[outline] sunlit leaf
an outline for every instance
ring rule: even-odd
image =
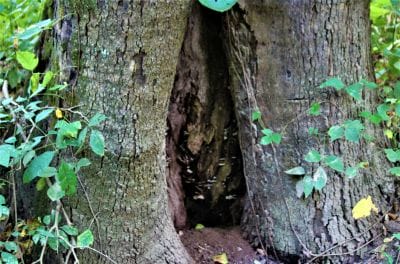
[[[352,210],[352,214],[354,219],[358,219],[370,216],[371,212],[372,211],[376,213],[378,213],[378,210],[374,203],[373,204],[371,196],[366,197],[368,198],[364,198],[359,201],[354,207]]]

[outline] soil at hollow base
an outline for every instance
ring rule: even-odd
[[[216,228],[204,228],[200,230],[183,230],[179,232],[182,241],[188,252],[197,263],[202,264],[214,264],[212,257],[222,253],[226,253],[230,264],[267,264],[278,263],[269,260],[264,256],[259,256],[247,241],[242,238],[239,227],[233,227],[228,229]]]

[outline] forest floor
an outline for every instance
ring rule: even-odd
[[[277,264],[264,255],[262,249],[254,250],[252,247],[246,240],[242,238],[239,227],[232,227],[228,229],[216,228],[204,228],[200,230],[183,230],[179,232],[182,241],[188,252],[196,262],[194,263],[205,264],[223,263],[217,261],[213,261],[213,258],[224,253],[225,253],[230,264]]]

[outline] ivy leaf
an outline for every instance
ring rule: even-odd
[[[42,111],[37,115],[36,115],[35,119],[35,123],[37,123],[47,118],[54,110],[55,109],[46,109]]]
[[[252,120],[253,122],[259,120],[261,117],[261,112],[257,110],[258,111],[253,111],[252,114]]]
[[[55,201],[59,200],[65,196],[65,192],[63,190],[61,186],[58,182],[56,182],[47,190],[47,194],[51,201]]]
[[[35,69],[38,64],[38,59],[34,53],[27,51],[17,51],[16,54],[17,61],[21,64],[23,68],[28,70],[31,71]]]
[[[358,219],[370,216],[372,210],[373,211],[377,213],[378,213],[378,210],[376,206],[372,201],[371,195],[366,198],[364,198],[359,201],[354,207],[352,210],[352,214],[354,219]]]
[[[306,198],[311,194],[314,187],[314,182],[311,176],[305,176],[302,181],[303,185],[303,188],[304,194]]]
[[[392,162],[395,162],[400,161],[400,150],[393,151],[395,150],[391,149],[385,149],[384,151],[388,160]]]
[[[46,168],[48,168],[54,156],[54,152],[52,151],[48,151],[34,158],[33,160],[25,171],[23,177],[23,181],[24,183],[28,183],[32,181],[34,179],[39,176],[44,172]]]
[[[234,6],[237,1],[238,0],[199,0],[200,3],[204,6],[212,10],[220,12],[224,12],[230,9]]]
[[[267,145],[272,143],[279,144],[281,141],[282,137],[279,133],[275,133],[270,129],[264,129],[260,131],[266,136],[264,136],[262,137],[260,143],[262,145]]]
[[[90,127],[96,126],[100,124],[102,122],[106,120],[108,118],[105,115],[98,113],[90,119],[88,125]]]
[[[314,186],[316,190],[320,191],[326,185],[327,181],[327,175],[324,169],[320,166],[320,168],[319,166],[314,174],[313,178],[314,182]]]
[[[320,85],[319,88],[332,87],[336,89],[336,90],[340,90],[344,88],[345,86],[343,82],[340,79],[336,78],[330,78]]]
[[[381,119],[385,121],[391,120],[389,119],[391,118],[387,115],[387,111],[389,111],[390,110],[390,106],[386,104],[380,104],[377,108],[377,112]]]
[[[87,229],[77,237],[77,247],[82,248],[88,247],[92,245],[94,241],[94,238],[92,233],[91,230]]]
[[[347,93],[355,99],[355,100],[359,101],[363,98],[361,98],[362,85],[360,83],[356,83],[349,86],[345,89]]]
[[[346,139],[352,142],[358,142],[360,138],[360,134],[363,129],[364,131],[364,127],[359,120],[346,120],[344,124],[345,129],[344,134]]]
[[[344,165],[342,159],[333,155],[330,155],[326,157],[324,161],[326,164],[326,165],[335,170],[339,172],[343,172],[344,170]]]
[[[59,168],[58,173],[56,176],[56,178],[58,181],[62,189],[65,193],[67,195],[72,195],[76,193],[77,189],[77,177],[71,165],[65,162],[62,162]]]
[[[5,264],[18,264],[18,259],[13,254],[6,252],[2,251],[4,252],[1,252],[2,262],[3,260]]]
[[[304,159],[308,162],[319,162],[321,161],[321,157],[320,153],[313,149],[314,150],[309,151],[305,156]]]
[[[390,169],[389,172],[394,175],[396,176],[400,176],[400,167],[394,167]]]
[[[331,127],[330,128],[328,132],[329,137],[330,135],[330,141],[333,141],[342,138],[344,135],[344,131],[343,127],[336,125]]]
[[[291,175],[305,175],[305,169],[303,167],[299,166],[297,167],[295,167],[291,169],[285,171],[286,174]]]
[[[310,108],[309,110],[309,114],[315,116],[321,115],[320,114],[320,104],[318,103],[313,103]]]
[[[100,156],[103,156],[104,154],[105,147],[104,138],[101,132],[97,130],[92,130],[90,137],[90,141],[89,143],[91,148],[94,153]]]
[[[353,178],[357,175],[358,171],[358,168],[356,167],[348,167],[347,169],[346,167],[345,174],[349,179]]]

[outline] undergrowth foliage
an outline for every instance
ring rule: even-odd
[[[99,127],[106,117],[99,113],[90,118],[79,112],[77,107],[61,108],[42,101],[44,95],[51,101],[58,101],[63,95],[59,92],[69,88],[67,84],[57,83],[58,74],[49,70],[42,72],[35,71],[40,61],[35,53],[35,47],[41,32],[51,28],[56,22],[50,19],[40,20],[46,2],[41,0],[20,1],[0,0],[0,125],[0,167],[1,177],[0,212],[0,247],[1,263],[25,263],[23,258],[30,254],[34,246],[41,247],[39,258],[32,263],[43,263],[46,252],[48,248],[60,253],[64,252],[66,264],[72,257],[77,264],[79,262],[76,250],[87,248],[109,258],[91,247],[95,239],[90,229],[78,231],[63,208],[62,198],[76,194],[80,180],[81,169],[92,164],[88,158],[78,156],[85,149],[91,149],[96,155],[103,156],[105,151],[105,142]],[[48,209],[49,214],[31,219],[22,219],[17,215],[18,210],[16,177],[22,177],[24,184],[35,184],[37,192],[46,192],[51,205]],[[10,187],[8,192],[6,187]]]

